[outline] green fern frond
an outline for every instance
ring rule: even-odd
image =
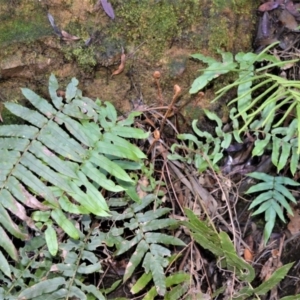
[[[256,208],[252,215],[255,215],[263,213],[265,214],[265,219],[266,223],[264,233],[264,242],[267,243],[272,232],[275,222],[277,215],[284,223],[285,220],[282,209],[281,207],[285,208],[290,215],[293,215],[293,213],[290,205],[287,201],[287,199],[295,203],[296,203],[296,200],[292,194],[285,186],[286,185],[299,186],[300,184],[296,182],[289,178],[281,176],[276,177],[262,173],[258,172],[254,172],[247,175],[251,177],[263,181],[251,187],[246,193],[253,193],[260,192],[259,196],[256,197],[252,202],[249,209]]]
[[[113,213],[113,220],[124,220],[124,225],[120,228],[111,228],[111,235],[120,236],[128,230],[134,231],[134,237],[130,240],[127,239],[115,240],[114,244],[117,248],[114,255],[118,256],[130,250],[135,250],[128,262],[123,279],[124,282],[130,278],[138,266],[142,265],[147,275],[145,275],[149,280],[153,280],[155,287],[155,294],[164,295],[166,292],[166,278],[164,272],[165,267],[168,265],[168,259],[171,255],[171,251],[166,247],[169,245],[182,246],[186,245],[179,239],[171,235],[155,231],[162,229],[174,228],[178,226],[178,221],[163,217],[170,212],[170,208],[158,208],[154,210],[151,209],[145,212],[141,212],[145,209],[152,203],[159,200],[155,194],[149,194],[139,203],[135,203],[129,208],[119,214]],[[145,287],[142,283],[146,283],[144,277],[142,277],[139,284],[133,289],[133,293]],[[111,206],[118,206],[123,204],[114,201],[109,201]]]
[[[120,165],[120,161],[129,162],[139,162],[146,157],[144,153],[125,139],[129,137],[137,139],[148,137],[147,133],[131,127],[133,117],[127,122],[117,119],[117,114],[113,106],[109,103],[102,104],[99,100],[95,102],[88,98],[82,96],[81,91],[77,88],[78,82],[74,77],[67,86],[65,99],[57,96],[58,82],[53,74],[49,80],[49,93],[53,102],[49,102],[29,89],[22,89],[23,94],[33,107],[33,110],[14,103],[5,103],[5,107],[17,116],[27,121],[27,125],[0,125],[0,211],[1,215],[0,222],[4,229],[15,237],[25,240],[29,237],[17,222],[11,218],[10,213],[23,221],[32,228],[36,228],[34,219],[26,214],[26,207],[30,207],[36,211],[41,209],[50,211],[50,217],[47,221],[50,229],[46,232],[48,247],[53,239],[51,254],[56,255],[55,237],[51,229],[52,223],[59,225],[68,235],[74,238],[79,238],[79,232],[68,217],[68,213],[92,213],[99,216],[109,216],[109,208],[99,188],[114,192],[123,191],[134,182],[124,169]],[[17,260],[16,250],[9,241],[3,247],[13,260]],[[0,263],[0,271],[6,269],[5,274],[9,275],[7,269]],[[118,179],[124,186],[115,183]]]

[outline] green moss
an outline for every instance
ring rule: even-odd
[[[52,30],[47,19],[47,17],[44,11],[32,1],[32,3],[28,3],[22,7],[18,7],[20,12],[17,16],[15,13],[17,6],[16,7],[4,10],[5,9],[1,10],[0,15],[0,45],[7,45],[16,42],[30,42],[37,39],[42,36],[50,34]],[[0,9],[1,9],[4,4],[0,4]],[[34,14],[31,12],[34,11]]]
[[[213,0],[211,7],[209,9],[210,18],[207,18],[207,14],[202,16],[202,20],[207,20],[205,36],[209,36],[208,47],[209,53],[213,53],[216,49],[220,48],[225,51],[238,52],[242,50],[246,51],[250,50],[249,47],[251,45],[252,33],[251,29],[255,20],[255,6],[256,4],[251,1],[221,0]]]
[[[94,66],[96,66],[97,62],[95,58],[95,54],[94,53],[95,51],[93,46],[89,47],[79,46],[68,46],[63,49],[66,59],[70,61],[74,60],[77,62],[78,66],[82,68],[83,70],[87,72],[92,70]]]
[[[173,41],[180,39],[183,33],[184,29],[190,27],[190,26],[199,14],[199,6],[198,1],[189,1],[171,0],[167,1],[131,0],[126,0],[118,8],[118,18],[122,22],[116,22],[113,25],[112,34],[115,38],[120,36],[126,36],[128,43],[137,46],[143,42],[147,42],[147,49],[150,50],[150,58],[159,58],[165,48],[170,46]]]

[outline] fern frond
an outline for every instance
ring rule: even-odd
[[[118,256],[132,249],[134,252],[127,265],[123,279],[124,282],[130,278],[138,266],[142,265],[146,272],[145,276],[149,275],[149,281],[152,279],[155,285],[154,294],[164,295],[166,292],[166,278],[164,273],[164,269],[169,263],[167,258],[171,256],[171,252],[167,247],[168,245],[181,246],[185,246],[185,243],[173,236],[156,231],[160,229],[166,229],[178,226],[178,221],[168,218],[162,218],[171,211],[169,208],[158,208],[155,210],[150,209],[144,213],[142,211],[153,202],[158,200],[156,195],[150,193],[140,203],[136,203],[120,214],[114,213],[113,220],[124,220],[124,227],[120,228],[113,228],[111,229],[116,237],[118,231],[122,233],[128,230],[135,231],[134,237],[131,240],[123,239],[114,243],[118,250],[113,254]],[[143,288],[146,281],[143,276],[140,281],[141,287],[134,287],[134,292]],[[110,201],[111,206],[121,205],[121,203]],[[131,220],[128,222],[125,220]]]
[[[94,102],[90,99],[82,96],[81,91],[77,88],[78,82],[74,77],[67,86],[65,99],[57,96],[58,82],[53,74],[49,80],[49,93],[53,102],[49,102],[29,89],[22,89],[22,93],[35,109],[27,108],[15,103],[5,103],[5,107],[17,116],[26,121],[27,125],[6,125],[0,126],[0,211],[1,215],[0,222],[5,230],[19,239],[26,240],[28,236],[22,227],[18,226],[18,222],[12,220],[8,211],[34,228],[35,221],[31,217],[26,215],[26,207],[51,211],[49,218],[44,220],[46,226],[50,228],[46,233],[47,239],[53,255],[57,252],[51,223],[57,224],[70,236],[75,239],[79,238],[78,231],[68,217],[68,213],[92,213],[99,216],[109,216],[109,208],[101,192],[100,187],[113,192],[123,191],[128,187],[117,184],[115,178],[128,185],[135,183],[120,165],[119,161],[130,162],[139,162],[146,157],[137,147],[129,143],[125,138],[145,138],[148,134],[139,129],[129,127],[132,123],[132,118],[127,122],[118,121],[115,108],[108,102],[104,105],[99,101]],[[13,259],[17,260],[16,250],[12,246],[11,241],[7,240],[3,247]],[[8,274],[3,264],[0,264],[0,270]]]
[[[251,177],[263,181],[251,187],[247,192],[248,194],[252,193],[261,192],[252,202],[249,209],[256,208],[252,215],[255,215],[263,213],[265,214],[265,221],[266,221],[264,233],[264,241],[266,244],[272,232],[275,223],[276,217],[277,215],[284,223],[285,221],[281,206],[285,208],[289,214],[293,215],[293,213],[290,205],[287,201],[286,198],[295,203],[296,203],[296,200],[292,194],[285,186],[286,185],[298,186],[300,184],[296,182],[289,178],[281,176],[276,177],[262,173],[258,172],[254,172],[247,175]]]

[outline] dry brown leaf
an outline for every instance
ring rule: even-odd
[[[292,235],[294,235],[300,232],[300,210],[294,207],[292,207],[293,215],[289,215],[288,213],[288,219],[289,217],[290,221],[287,226],[288,229]]]
[[[148,193],[144,191],[143,188],[145,188],[149,185],[149,181],[147,177],[145,176],[141,177],[138,181],[137,189],[137,193],[140,199],[143,199],[147,194]]]
[[[258,10],[262,12],[269,11],[270,11],[277,8],[279,5],[279,3],[277,2],[269,1],[259,6]]]
[[[121,61],[119,66],[118,69],[113,72],[111,76],[117,75],[121,73],[121,71],[122,73],[125,67],[126,55],[125,56],[124,51],[122,51],[121,57]]]
[[[260,275],[261,280],[265,281],[269,279],[272,274],[274,270],[273,263],[273,259],[271,256],[265,263],[262,268],[259,277]]]
[[[290,12],[286,10],[282,10],[280,15],[278,19],[280,21],[284,24],[285,27],[291,30],[296,30],[298,28],[298,24],[295,18]]]
[[[252,251],[251,251],[247,248],[245,248],[244,251],[244,259],[248,262],[252,262],[253,260],[253,255]]]
[[[67,32],[63,30],[61,30],[62,38],[64,40],[69,41],[73,41],[80,40],[80,38],[76,36],[72,35]]]
[[[160,139],[160,131],[157,129],[155,129],[153,133],[153,136],[156,141]]]
[[[253,237],[252,235],[248,235],[245,239],[245,242],[248,246],[248,248],[245,248],[244,251],[244,257],[247,262],[249,262],[253,261],[254,251],[254,242]]]

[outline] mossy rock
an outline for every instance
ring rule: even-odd
[[[0,78],[3,74],[0,84],[3,94],[8,95],[11,90],[11,83],[15,84],[15,92],[25,85],[38,92],[41,83],[46,86],[48,75],[52,72],[61,78],[60,82],[68,81],[72,77],[78,78],[86,95],[112,101],[121,112],[131,108],[130,101],[143,95],[144,102],[152,105],[157,102],[157,90],[152,75],[158,69],[161,73],[161,85],[165,104],[169,103],[172,98],[174,84],[179,84],[182,89],[181,103],[192,99],[188,92],[193,80],[200,74],[196,71],[206,66],[189,59],[190,54],[199,52],[205,55],[217,57],[217,49],[235,53],[250,50],[255,19],[255,2],[242,0],[186,0],[110,0],[117,17],[113,20],[108,17],[102,9],[94,10],[97,0],[58,0],[46,1],[16,0],[8,1],[0,0],[0,43],[3,49],[0,55]],[[78,41],[65,41],[56,37],[47,18],[47,11],[52,14],[58,27],[82,39]],[[118,67],[123,49],[127,59],[123,73],[114,77],[110,76]],[[3,61],[8,62],[5,66],[13,66],[13,71],[4,69]],[[213,97],[213,93],[207,93],[207,102]],[[93,41],[87,47],[86,42],[91,36]],[[191,102],[192,108],[185,112],[194,111],[195,103]],[[16,53],[23,59],[15,61]],[[223,85],[223,81],[215,84]]]

